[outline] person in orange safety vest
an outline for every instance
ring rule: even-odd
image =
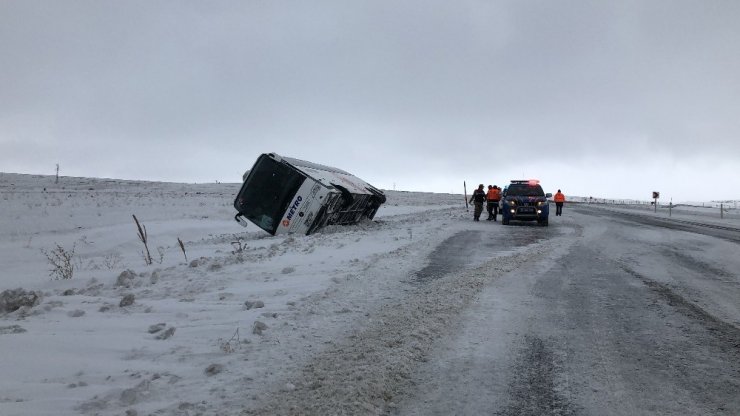
[[[489,221],[497,221],[498,208],[499,202],[501,198],[501,190],[495,185],[489,185],[487,195],[487,210],[489,215],[487,219]]]
[[[557,192],[554,196],[553,199],[556,205],[556,216],[561,216],[562,214],[562,208],[565,201],[565,197],[563,193],[562,193],[560,189],[559,188]]]

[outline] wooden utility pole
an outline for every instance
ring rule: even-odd
[[[464,180],[464,194],[466,209],[466,211],[469,211],[469,208],[467,194],[466,187],[466,183]]]

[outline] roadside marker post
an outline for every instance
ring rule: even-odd
[[[464,180],[464,196],[465,200],[466,212],[470,211],[469,210],[468,200],[467,195],[466,187],[466,183]]]
[[[654,212],[657,213],[657,200],[659,197],[660,193],[656,191],[653,191],[652,194],[654,201]]]

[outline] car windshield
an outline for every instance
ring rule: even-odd
[[[506,194],[508,196],[531,196],[544,197],[545,195],[543,190],[540,185],[517,184],[513,184],[508,187]]]
[[[304,175],[285,164],[277,162],[268,156],[263,154],[258,160],[250,172],[240,191],[235,204],[236,209],[251,221],[266,231],[274,235],[278,225],[289,205],[305,179]]]

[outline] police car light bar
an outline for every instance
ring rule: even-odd
[[[514,184],[526,184],[532,186],[538,185],[540,181],[537,179],[529,179],[527,180],[511,180],[511,183]]]

